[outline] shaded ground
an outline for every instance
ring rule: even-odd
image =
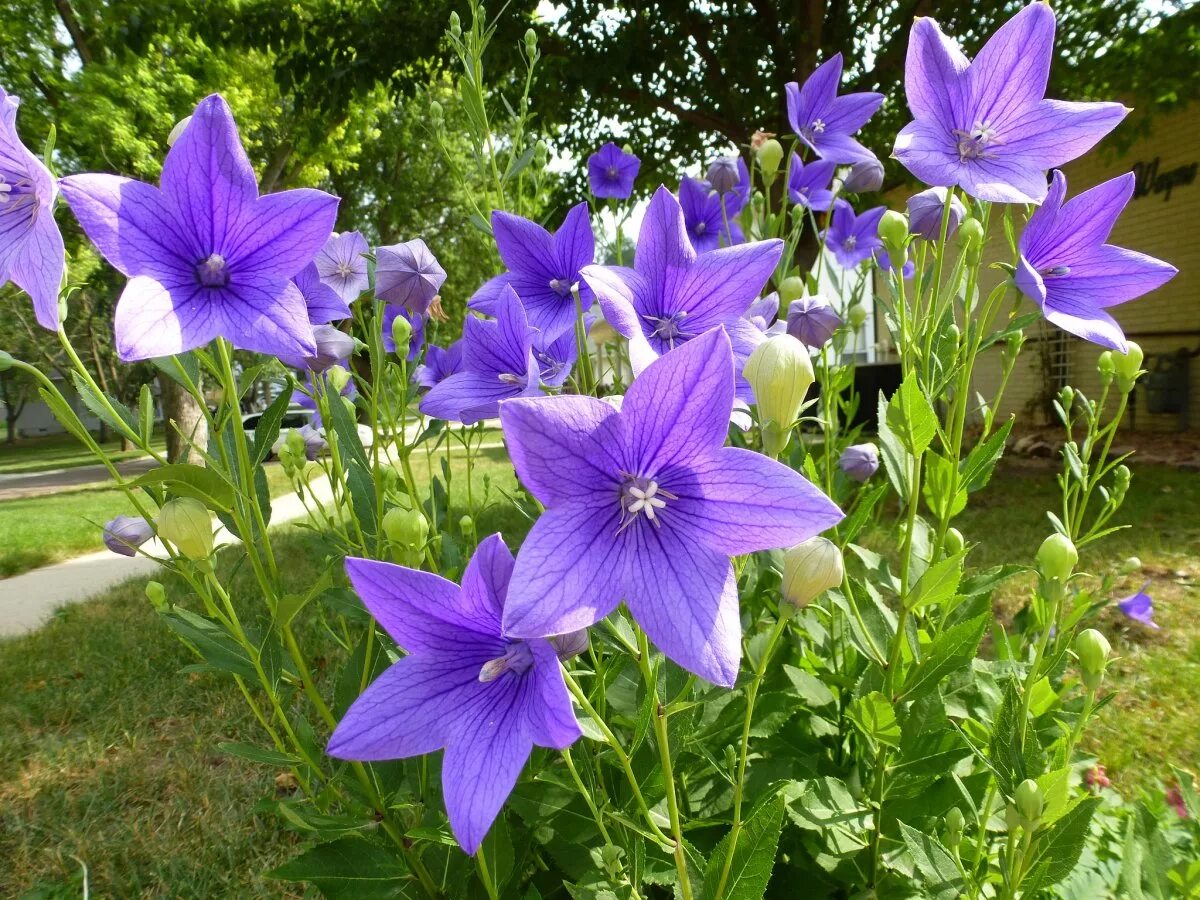
[[[57,493],[65,489],[108,481],[110,472],[103,466],[96,464],[54,469],[45,471],[14,474],[0,474],[0,501]],[[117,463],[116,467],[123,476],[132,478],[149,471],[159,465],[150,456]]]

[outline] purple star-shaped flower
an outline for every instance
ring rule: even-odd
[[[413,372],[413,381],[421,387],[431,388],[460,370],[462,365],[462,340],[460,339],[444,348],[431,344],[426,347],[424,360]]]
[[[883,245],[878,235],[879,223],[886,209],[883,205],[856,215],[850,203],[840,199],[835,201],[830,223],[824,237],[825,245],[834,255],[840,265],[845,268],[854,268],[871,257],[876,249]]]
[[[512,790],[534,746],[564,750],[581,736],[554,647],[546,640],[520,640],[506,636],[500,625],[508,603],[513,557],[498,533],[482,541],[463,574],[461,587],[437,575],[387,563],[351,557],[345,561],[351,583],[372,615],[407,654],[378,677],[351,706],[329,740],[328,753],[335,758],[368,761],[408,758],[445,749],[441,770],[444,802],[454,836],[467,854],[475,853]]]
[[[630,357],[635,376],[666,351],[721,325],[727,330],[741,364],[762,338],[761,332],[741,317],[760,294],[782,256],[783,244],[777,239],[712,250],[698,255],[688,238],[681,203],[664,187],[660,187],[650,202],[639,232],[634,267],[588,266],[582,276],[595,292],[607,322],[629,341]]]
[[[682,209],[687,230],[692,246],[700,253],[745,243],[745,237],[735,217],[741,206],[736,200],[736,194],[732,191],[724,195],[711,190],[707,182],[685,177],[681,180],[679,190],[679,202]]]
[[[304,299],[309,320],[314,326],[351,317],[351,312],[348,303],[338,292],[321,278],[317,263],[309,263],[292,280]]]
[[[339,200],[319,190],[297,189],[259,197],[256,179],[226,102],[218,94],[203,99],[165,157],[160,188],[123,177],[100,174],[73,175],[61,181],[61,189],[87,235],[111,264],[130,278],[115,308],[115,339],[120,358],[130,361],[181,353],[223,336],[242,349],[274,354],[309,356],[316,350],[304,298],[291,280],[313,260],[332,230]]]
[[[33,299],[34,313],[40,325],[52,331],[59,327],[58,296],[64,273],[65,255],[62,237],[53,217],[57,189],[53,177],[40,160],[26,149],[19,139],[15,125],[18,103],[0,87],[0,286],[10,279]]]
[[[365,237],[356,230],[332,235],[318,254],[315,261],[321,281],[333,288],[347,304],[354,302],[369,286],[368,268],[365,256],[369,249]]]
[[[578,345],[574,331],[566,331],[551,341],[547,341],[542,334],[538,334],[534,341],[534,354],[540,369],[542,386],[559,389],[568,379],[578,358]],[[584,313],[584,333],[589,333],[597,318],[590,313]]]
[[[608,615],[622,599],[655,645],[678,664],[716,684],[733,685],[741,655],[738,598],[730,556],[796,544],[836,524],[843,516],[834,504],[794,470],[751,450],[724,447],[734,398],[733,356],[727,335],[717,328],[656,360],[628,389],[619,411],[604,401],[576,395],[513,400],[501,404],[501,422],[513,462],[522,483],[546,508],[520,549],[504,617],[505,634],[523,637],[549,636],[586,627]]]
[[[626,153],[614,143],[608,142],[590,156],[587,163],[589,184],[592,193],[596,198],[627,199],[631,194],[640,166],[640,159],[632,153]]]
[[[794,81],[785,85],[789,122],[801,141],[823,159],[840,164],[849,164],[875,158],[873,153],[851,136],[861,129],[882,104],[884,95],[874,92],[862,92],[837,96],[843,68],[842,54],[838,53],[817,68],[801,87]]]
[[[537,331],[529,325],[521,302],[511,288],[507,287],[493,307],[496,317],[494,321],[467,316],[462,341],[462,368],[433,387],[421,401],[420,410],[427,415],[468,425],[497,415],[500,401],[508,398],[532,396],[539,393],[540,368],[532,350]]]
[[[896,137],[894,155],[920,180],[931,186],[961,186],[969,195],[991,202],[1040,203],[1046,194],[1046,171],[1081,156],[1118,124],[1130,110],[1118,103],[1080,103],[1044,99],[1055,38],[1055,15],[1047,3],[1033,1],[997,30],[971,62],[955,42],[944,34],[932,18],[917,18],[911,30],[906,62],[905,89],[914,121],[905,126]]]
[[[447,276],[445,272],[423,240],[419,238],[406,242],[377,248],[375,297],[393,305],[406,307],[410,312],[425,315]]]
[[[1022,293],[1039,304],[1046,319],[1064,330],[1097,344],[1124,352],[1128,348],[1119,324],[1104,310],[1136,298],[1162,285],[1177,273],[1175,267],[1147,255],[1105,243],[1115,223],[1134,192],[1135,178],[1132,172],[1103,183],[1064,203],[1067,183],[1062,173],[1055,169],[1045,202],[1033,213],[1017,244],[1021,255],[1013,280]]]
[[[1117,602],[1118,609],[1129,618],[1155,629],[1161,628],[1153,619],[1154,612],[1152,599],[1146,591],[1151,582],[1147,581],[1138,592]]]
[[[552,340],[572,327],[576,316],[576,302],[572,289],[577,283],[583,308],[589,308],[593,301],[591,290],[580,281],[580,270],[594,262],[595,243],[586,203],[580,203],[570,210],[558,231],[553,235],[535,222],[498,210],[492,213],[493,231],[501,258],[510,271],[490,280],[469,301],[470,308],[492,315],[496,314],[497,299],[504,296],[506,287],[513,288],[524,307],[529,323]]]
[[[827,343],[842,324],[842,319],[829,301],[821,295],[806,294],[790,303],[787,313],[786,331],[809,348],[819,349]]]
[[[830,189],[837,164],[827,160],[815,160],[806,165],[801,160],[798,154],[792,153],[788,176],[788,195],[792,203],[815,211],[825,211],[829,209],[834,199],[834,194]]]

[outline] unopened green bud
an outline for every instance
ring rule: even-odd
[[[526,51],[529,56],[535,56],[537,52],[538,37],[534,29],[530,27],[525,33],[524,40]]]
[[[469,515],[463,515],[460,520],[459,526],[460,528],[460,533],[464,535],[472,535],[474,532],[474,523],[473,518]]]
[[[428,537],[429,525],[424,515],[418,510],[411,510],[394,507],[385,512],[382,522],[384,533],[390,541],[402,547],[413,549],[423,547]]]
[[[1131,471],[1126,465],[1122,464],[1117,467],[1114,471],[1114,478],[1117,483],[1128,485],[1131,480]]]
[[[751,386],[759,413],[760,421],[773,423],[781,429],[782,444],[786,445],[788,432],[798,416],[805,397],[815,378],[809,351],[800,341],[785,333],[772,336],[757,347],[750,356],[744,368],[744,375]],[[768,448],[769,455],[776,456],[784,447]]]
[[[796,608],[802,608],[825,591],[842,583],[844,575],[844,565],[841,550],[828,539],[817,536],[795,546],[785,552],[781,591],[785,600]]]
[[[305,457],[306,447],[303,436],[298,429],[291,429],[285,434],[284,447],[291,455],[295,459],[301,458]]]
[[[1025,336],[1023,331],[1017,331],[1010,335],[1006,339],[1003,351],[1004,361],[1009,366],[1013,365],[1018,357],[1025,341]]]
[[[279,450],[277,456],[279,462],[285,474],[290,477],[294,473],[297,466],[297,460],[295,455],[285,443]]]
[[[847,321],[851,328],[857,330],[865,324],[867,317],[867,311],[864,305],[860,304],[856,304],[847,311]]]
[[[1137,343],[1128,341],[1128,351],[1124,354],[1114,354],[1113,359],[1118,389],[1125,393],[1131,392],[1137,379],[1141,373],[1141,366],[1144,358],[1143,351]]]
[[[782,280],[778,286],[778,292],[780,299],[780,309],[785,311],[789,304],[805,295],[806,291],[806,283],[803,277],[797,276],[791,276]]]
[[[331,367],[326,374],[327,382],[333,393],[340,394],[349,382],[351,376],[349,371],[340,365]]]
[[[1041,790],[1037,783],[1031,779],[1026,779],[1018,785],[1014,793],[1014,803],[1022,819],[1022,824],[1029,828],[1036,824],[1042,817],[1044,802]]]
[[[1077,635],[1074,644],[1074,649],[1079,660],[1085,684],[1092,691],[1097,689],[1106,667],[1111,650],[1111,645],[1104,635],[1095,629],[1087,629]]]
[[[1141,571],[1143,565],[1141,559],[1135,556],[1130,556],[1123,561],[1118,572],[1123,575],[1133,574]]]
[[[772,138],[763,142],[757,150],[756,155],[759,166],[765,180],[769,183],[776,177],[784,154],[783,148],[778,140]]]
[[[157,531],[160,537],[174,546],[184,556],[193,560],[207,559],[213,551],[213,530],[209,511],[201,501],[187,496],[168,501],[161,509],[156,520]]]
[[[907,244],[909,236],[909,224],[906,216],[894,210],[887,210],[880,220],[877,233],[889,251],[902,251]]]
[[[958,325],[952,322],[946,327],[946,336],[952,345],[957,346],[961,337],[961,330]]]
[[[1059,393],[1059,401],[1064,411],[1069,412],[1074,404],[1075,392],[1071,386],[1067,385],[1062,388]]]
[[[449,19],[449,29],[451,34],[455,39],[461,36],[461,21],[457,12],[451,11]]]
[[[1062,534],[1055,533],[1044,540],[1036,556],[1039,572],[1043,578],[1064,583],[1069,580],[1078,561],[1078,553],[1072,541]]]
[[[435,126],[440,126],[444,120],[444,110],[442,104],[436,100],[430,102],[429,113],[431,121]]]
[[[159,581],[151,581],[146,584],[145,592],[148,599],[151,604],[155,609],[160,611],[166,609],[168,605],[167,597],[164,586]]]
[[[404,315],[397,315],[393,321],[391,331],[396,353],[403,358],[407,355],[412,334],[412,325]]]
[[[959,807],[952,807],[945,816],[945,821],[947,833],[947,842],[950,848],[954,849],[960,842],[965,825],[965,818]]]
[[[1115,374],[1116,366],[1112,350],[1106,350],[1099,354],[1097,362],[1097,368],[1102,386],[1106,386],[1110,384]]]
[[[951,527],[947,530],[944,541],[944,546],[947,553],[952,556],[961,552],[965,546],[964,538],[961,532],[956,528]]]
[[[14,365],[15,361],[13,357],[7,351],[0,350],[0,372],[6,371]]]
[[[540,169],[545,167],[548,159],[548,146],[545,141],[539,139],[536,143],[534,149],[534,161],[536,166]]]
[[[963,221],[956,234],[959,246],[966,251],[978,250],[982,245],[984,237],[983,225],[975,217],[967,217]]]

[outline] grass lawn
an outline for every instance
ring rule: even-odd
[[[63,434],[40,438],[23,439],[11,444],[0,442],[0,475],[30,473],[97,464],[96,459],[75,437]],[[120,440],[110,440],[103,445],[115,462],[138,458],[144,454],[140,450],[120,451]],[[165,438],[156,438],[156,449],[165,450]]]
[[[57,493],[0,502],[0,578],[9,577],[42,566],[103,548],[99,526],[116,516],[135,512],[127,497],[119,489],[101,486],[91,487],[68,488]],[[268,464],[266,470],[272,495],[278,495],[289,487],[279,465]]]
[[[81,863],[87,864],[90,890],[101,896],[148,895],[270,897],[297,896],[259,874],[292,855],[298,839],[272,819],[254,814],[255,801],[276,791],[275,770],[222,755],[214,746],[220,740],[259,742],[257,730],[236,687],[211,675],[178,673],[192,658],[152,612],[138,581],[115,589],[96,601],[66,608],[45,629],[0,644],[0,873],[0,895],[39,889],[42,896],[79,896]],[[1106,571],[1134,552],[1143,559],[1163,631],[1150,633],[1109,614],[1103,624],[1122,660],[1113,667],[1112,686],[1120,692],[1092,732],[1092,747],[1125,792],[1165,775],[1168,760],[1194,767],[1200,756],[1200,724],[1193,699],[1200,691],[1200,597],[1192,584],[1200,575],[1200,482],[1196,474],[1142,466],[1136,473],[1122,520],[1137,524],[1083,561],[1090,571]],[[974,551],[978,566],[1012,558],[1031,559],[1047,529],[1043,511],[1054,498],[1053,472],[1012,466],[1001,471],[958,524],[969,540],[989,541]],[[502,503],[516,483],[502,450],[483,451],[472,484],[479,534],[501,529],[514,544],[528,524]],[[289,580],[301,586],[316,577],[306,537],[295,529],[280,540]],[[243,607],[255,608],[255,587],[244,569],[230,580],[232,594]],[[451,497],[462,511],[466,492],[463,466],[456,460]],[[1016,603],[1028,584],[1013,584],[1004,603]],[[303,644],[315,653],[333,653],[311,635]],[[1138,577],[1123,581],[1118,596],[1141,585]],[[333,659],[315,668],[330,677],[338,670]],[[225,551],[218,564],[228,574],[233,551]],[[413,466],[419,479],[427,469],[419,452]]]

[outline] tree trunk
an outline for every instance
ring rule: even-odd
[[[163,372],[158,378],[160,386],[167,446],[168,459],[175,461],[190,449],[189,442],[207,448],[207,428],[203,411],[196,399],[180,385]],[[188,462],[203,466],[203,460],[198,454],[188,453]],[[183,434],[189,438],[185,442]]]
[[[10,407],[6,407],[6,443],[12,444],[15,443],[17,421],[20,414],[19,410],[15,412]]]

